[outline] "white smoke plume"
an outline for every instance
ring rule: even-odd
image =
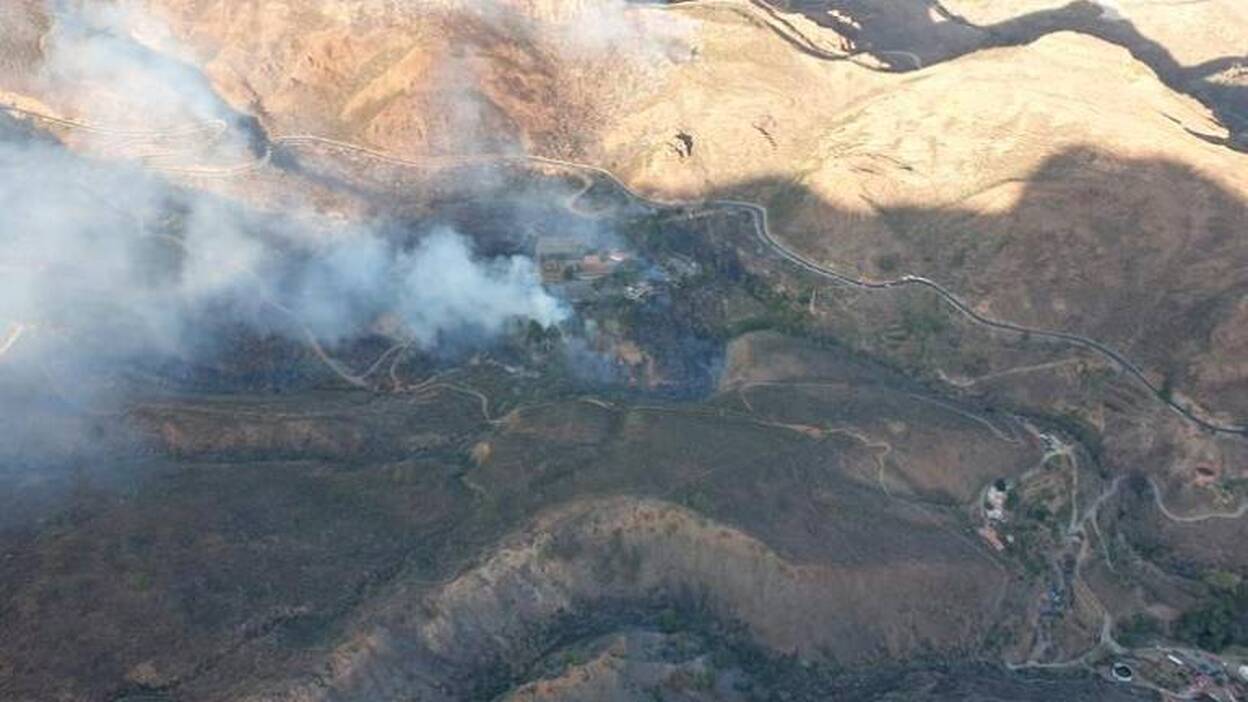
[[[133,6],[103,2],[78,3],[59,0],[49,8],[54,23],[44,43],[46,47],[42,75],[48,88],[70,93],[65,96],[82,117],[99,124],[141,123],[150,130],[194,121],[203,122],[229,117],[231,110],[215,93],[202,73],[186,60],[168,28],[151,16],[138,12]]]
[[[367,227],[323,228],[316,238],[331,244],[303,245],[311,232],[294,230],[292,223],[246,214],[233,203],[174,190],[158,179],[135,169],[89,163],[52,144],[0,144],[0,254],[0,329],[8,322],[7,341],[19,327],[22,335],[8,344],[0,363],[72,355],[98,363],[162,355],[192,358],[204,344],[197,329],[209,315],[233,315],[240,324],[267,319],[297,336],[305,329],[323,343],[332,344],[364,333],[381,314],[398,318],[403,333],[417,346],[431,347],[447,336],[487,336],[499,332],[510,319],[530,318],[549,326],[565,316],[565,308],[542,289],[537,271],[527,257],[479,260],[465,236],[441,227],[406,251]]]
[[[567,315],[563,305],[544,291],[534,265],[522,256],[487,261],[475,256],[469,239],[448,229],[434,230],[414,245],[394,242],[369,225],[333,226],[306,216],[300,220],[255,214],[239,203],[177,188],[133,163],[103,162],[77,156],[50,140],[31,139],[0,122],[0,373],[28,375],[51,364],[68,372],[68,385],[89,386],[92,373],[111,364],[172,357],[191,360],[219,345],[204,329],[229,324],[331,345],[365,333],[383,315],[399,321],[397,332],[416,346],[431,347],[448,337],[489,337],[518,317],[553,325]],[[59,3],[55,8],[56,25],[48,37],[46,79],[71,92],[80,84],[84,95],[107,95],[119,99],[97,110],[84,103],[85,114],[91,121],[124,116],[129,126],[149,120],[154,130],[180,120],[217,121],[231,114],[197,69],[139,45],[129,32],[140,23],[134,15],[105,3]]]
[[[364,332],[363,325],[383,314],[396,315],[412,343],[427,349],[446,336],[491,336],[503,330],[509,321],[519,318],[533,319],[546,327],[564,320],[567,308],[541,288],[539,275],[530,258],[517,256],[487,260],[475,259],[468,239],[450,229],[439,226],[409,251],[397,252],[381,240],[368,234],[358,235],[345,242],[333,244],[297,271],[297,282],[287,304],[297,318],[320,339],[331,343]]]

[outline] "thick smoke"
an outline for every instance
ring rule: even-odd
[[[170,358],[194,360],[221,346],[213,331],[231,325],[331,346],[368,332],[381,316],[398,322],[391,333],[416,346],[429,348],[448,338],[488,338],[519,317],[553,325],[566,315],[564,307],[544,291],[532,262],[520,256],[486,261],[476,256],[469,238],[446,228],[435,229],[413,244],[382,236],[376,228],[255,214],[241,204],[175,187],[137,164],[96,161],[71,153],[58,143],[25,135],[12,123],[0,125],[0,314],[0,371],[7,378],[43,378],[51,365],[66,388],[101,390],[94,380],[115,366]],[[43,77],[61,92],[110,96],[101,110],[75,104],[85,122],[125,117],[124,123],[90,136],[104,142],[121,133],[164,128],[181,120],[210,121],[229,117],[228,109],[196,70],[141,45],[128,32],[137,22],[134,15],[104,4],[58,5]]]
[[[542,289],[536,269],[526,257],[479,261],[466,238],[446,228],[436,229],[408,251],[366,227],[321,227],[247,214],[235,203],[172,189],[158,178],[132,168],[88,162],[52,144],[16,144],[0,143],[0,230],[9,233],[0,243],[0,319],[25,327],[24,337],[7,352],[16,358],[22,345],[65,339],[66,346],[97,358],[125,358],[151,354],[193,356],[201,345],[196,329],[211,314],[230,313],[243,322],[283,315],[294,330],[309,330],[316,339],[329,345],[364,333],[380,315],[398,316],[402,333],[419,346],[431,346],[447,335],[491,335],[512,319],[525,316],[549,325],[562,319],[563,307]],[[91,346],[69,343],[71,339],[93,338]]]
[[[415,345],[428,349],[446,336],[490,336],[499,333],[512,319],[529,318],[547,326],[561,321],[566,314],[565,307],[541,288],[538,272],[530,259],[518,256],[488,260],[475,259],[468,239],[448,228],[436,228],[412,250],[398,252],[378,238],[364,234],[334,245],[297,271],[298,282],[288,305],[295,315],[318,339],[333,342],[364,332],[364,325],[384,314],[398,315],[405,333]]]

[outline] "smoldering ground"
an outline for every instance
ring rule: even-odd
[[[194,360],[220,347],[214,332],[230,325],[332,345],[366,333],[383,313],[399,321],[394,332],[418,348],[429,348],[449,337],[490,337],[515,318],[533,319],[544,325],[558,323],[568,311],[543,289],[533,263],[523,256],[477,257],[470,240],[448,227],[431,227],[409,243],[394,241],[370,226],[334,224],[251,213],[236,203],[175,188],[138,169],[84,160],[51,143],[0,141],[0,230],[8,233],[0,245],[0,317],[7,326],[3,368],[7,374],[35,375],[52,363],[62,369],[63,386],[94,407],[107,392],[90,381],[111,369],[175,359]]]
[[[255,212],[237,202],[175,186],[155,173],[108,150],[110,136],[86,137],[86,152],[106,155],[99,159],[74,153],[25,122],[8,120],[0,129],[0,440],[0,478],[27,481],[97,472],[111,455],[133,456],[134,442],[119,417],[136,392],[168,391],[177,384],[147,382],[153,377],[211,362],[242,337],[285,339],[292,347],[315,342],[328,350],[378,332],[379,321],[386,320],[385,334],[418,349],[435,350],[487,342],[517,320],[531,319],[546,327],[568,319],[571,310],[544,289],[532,260],[503,249],[476,250],[477,232],[467,224],[409,223],[400,237],[387,224],[330,222],[305,213],[283,216]],[[39,77],[50,94],[68,96],[75,118],[94,124],[125,118],[123,131],[151,132],[219,122],[224,128],[215,142],[229,157],[249,158],[247,140],[240,137],[239,120],[152,18],[135,14],[124,5],[54,2]],[[637,28],[614,28],[610,16],[574,13],[555,23],[565,29],[584,22],[603,23],[602,32],[578,32],[618,52],[637,37]],[[590,357],[583,344],[568,343],[573,359]],[[160,49],[135,40],[136,26]]]
[[[389,332],[416,348],[433,348],[447,340],[486,340],[517,318],[553,325],[568,315],[564,305],[544,291],[532,262],[523,256],[479,256],[470,238],[446,226],[423,225],[399,239],[372,223],[337,224],[310,216],[283,217],[251,211],[242,204],[175,186],[136,163],[78,156],[28,123],[4,116],[0,132],[0,459],[6,476],[30,479],[36,466],[67,468],[98,460],[130,443],[116,418],[134,389],[134,378],[149,370],[202,363],[231,345],[230,335],[281,336],[295,343],[338,344],[370,332],[382,314],[390,320]],[[220,122],[224,127],[219,143],[235,140],[237,118],[196,70],[136,42],[128,31],[139,19],[110,4],[53,3],[41,79],[51,94],[69,95],[78,121],[102,125],[121,114],[149,119],[141,128],[153,132],[181,125]]]
[[[432,353],[480,347],[521,319],[554,326],[570,314],[566,306],[544,290],[533,262],[524,256],[479,254],[472,239],[445,224],[346,224],[252,212],[238,203],[178,188],[137,168],[88,160],[18,130],[0,144],[0,289],[0,514],[0,528],[25,519],[77,484],[123,486],[142,477],[148,438],[133,431],[127,413],[135,404],[189,391],[227,392],[253,360],[256,342],[290,350],[287,356],[267,359],[265,373],[309,373],[305,380],[261,377],[259,387],[340,383],[332,369],[307,350],[313,342],[358,373],[361,355],[347,351],[359,338],[372,337]],[[204,375],[215,368],[229,369],[225,383]]]

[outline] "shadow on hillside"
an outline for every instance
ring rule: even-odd
[[[1132,56],[1149,67],[1168,88],[1191,96],[1208,107],[1233,136],[1229,139],[1201,135],[1205,139],[1243,151],[1248,149],[1243,133],[1248,132],[1248,85],[1230,85],[1217,80],[1217,76],[1228,69],[1248,64],[1248,55],[1228,56],[1190,66],[1181,65],[1163,45],[1140,32],[1129,19],[1109,17],[1101,6],[1086,0],[1077,0],[1059,8],[1034,12],[993,24],[977,25],[945,8],[938,0],[908,0],[904,2],[882,2],[878,0],[778,0],[771,3],[778,8],[800,12],[822,26],[830,27],[851,39],[862,50],[899,71],[908,71],[946,61],[985,48],[1029,44],[1048,34],[1066,31],[1088,35],[1127,49]]]
[[[768,204],[774,231],[793,251],[854,277],[886,281],[910,274],[930,278],[995,318],[1035,328],[1083,335],[1110,346],[1162,381],[1165,392],[1180,391],[1208,410],[1227,412],[1244,424],[1248,413],[1248,379],[1230,370],[1240,340],[1233,320],[1248,291],[1248,243],[1239,226],[1248,219],[1248,203],[1180,162],[1122,159],[1091,148],[1075,148],[1049,158],[1030,175],[1013,205],[1003,211],[983,211],[960,205],[928,207],[877,205],[874,217],[845,210],[787,182],[766,180],[742,183],[714,194],[711,199],[749,198],[748,193],[772,193]],[[797,273],[807,285],[814,274]]]
[[[33,603],[13,616],[13,637],[0,643],[20,674],[7,690],[108,693],[128,683],[127,673],[145,660],[158,660],[162,670],[193,672],[169,684],[188,695],[218,678],[194,677],[208,659],[223,678],[252,669],[263,654],[268,675],[281,679],[312,646],[329,647],[341,640],[340,622],[362,611],[391,582],[424,586],[450,576],[464,557],[490,553],[499,538],[549,505],[601,494],[646,494],[719,508],[781,551],[803,545],[862,544],[856,555],[876,565],[883,559],[966,570],[971,547],[905,503],[891,501],[884,493],[839,477],[829,444],[723,422],[714,414],[678,417],[575,404],[575,416],[587,424],[600,412],[605,440],[587,443],[559,414],[530,434],[518,419],[511,430],[466,431],[444,449],[404,452],[409,461],[370,458],[224,462],[170,467],[119,499],[78,488],[54,538],[38,539],[42,525],[14,538],[0,531],[0,549],[18,558],[0,588]],[[1018,201],[1004,212],[987,214],[967,208],[880,207],[872,218],[844,211],[806,191],[770,201],[784,239],[806,255],[870,277],[929,276],[975,302],[991,299],[995,310],[1027,317],[1018,321],[1083,333],[1113,344],[1152,369],[1163,369],[1207,342],[1214,327],[1248,291],[1248,243],[1237,227],[1248,218],[1246,203],[1178,162],[1126,161],[1087,148],[1056,155],[1031,174]],[[712,197],[783,191],[783,182],[745,182]],[[1248,385],[1239,379],[1206,403],[1248,397]],[[480,444],[493,452],[469,462],[463,448]],[[324,396],[305,395],[310,413],[324,411]],[[365,417],[369,406],[350,397],[351,415]],[[117,647],[118,631],[142,645]],[[72,555],[75,568],[59,568]]]

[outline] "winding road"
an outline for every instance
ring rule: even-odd
[[[190,123],[159,130],[139,130],[101,126],[46,113],[42,113],[13,104],[2,104],[0,109],[22,117],[26,117],[67,128],[105,136],[139,138],[162,138],[188,136],[203,132],[218,136],[222,135],[229,129],[225,121],[217,119],[201,122]]]
[[[803,270],[838,284],[864,290],[876,291],[915,286],[932,290],[959,313],[973,322],[993,329],[1065,342],[1093,351],[1109,359],[1148,388],[1157,399],[1190,421],[1211,432],[1248,436],[1248,426],[1221,424],[1204,418],[1169,397],[1151,380],[1140,367],[1115,349],[1095,339],[1067,332],[1043,329],[992,318],[977,312],[959,296],[936,281],[918,275],[904,275],[896,279],[880,281],[861,279],[846,275],[812,261],[784,245],[774,234],[771,228],[766,207],[758,203],[730,199],[676,202],[655,200],[635,192],[613,173],[601,167],[534,156],[528,158],[533,161],[594,172],[608,179],[632,199],[653,207],[702,207],[739,209],[748,212],[753,220],[755,234],[766,247]]]
[[[992,318],[977,312],[960,297],[940,284],[928,278],[915,275],[905,275],[893,280],[875,281],[848,276],[816,263],[788,248],[775,237],[769,225],[766,208],[756,203],[736,200],[717,200],[706,204],[740,208],[748,211],[754,220],[756,234],[772,251],[806,271],[840,284],[864,290],[882,290],[914,286],[930,289],[955,310],[973,322],[993,329],[1065,342],[1093,351],[1109,359],[1148,388],[1156,398],[1187,419],[1211,432],[1248,436],[1248,427],[1219,424],[1204,418],[1169,397],[1150,379],[1140,367],[1122,354],[1104,343],[1078,334],[1037,328]]]
[[[526,162],[562,167],[595,174],[606,179],[631,199],[652,208],[723,208],[744,210],[751,215],[756,235],[762,243],[774,253],[806,271],[838,284],[864,290],[876,291],[915,286],[932,290],[946,303],[974,323],[997,330],[1061,341],[1093,351],[1109,359],[1148,388],[1157,399],[1188,420],[1211,432],[1248,436],[1248,426],[1222,424],[1206,419],[1162,392],[1161,388],[1148,378],[1144,370],[1120,352],[1097,340],[1073,333],[1038,328],[992,318],[977,312],[959,296],[934,280],[916,275],[904,275],[896,279],[880,281],[855,278],[819,264],[790,249],[777,238],[771,229],[766,207],[755,202],[727,199],[696,201],[667,201],[651,198],[634,191],[610,170],[595,165],[531,155],[479,155],[438,159],[444,162]],[[430,163],[407,160],[343,141],[307,135],[290,135],[273,138],[273,144],[315,143],[373,156],[392,164],[428,168]]]
[[[1241,518],[1248,514],[1248,501],[1241,502],[1237,509],[1231,512],[1215,512],[1191,515],[1180,515],[1170,510],[1163,502],[1161,489],[1155,480],[1150,475],[1148,482],[1157,507],[1164,517],[1176,523],[1197,523],[1215,519],[1222,519],[1233,520]]]
[[[1215,433],[1248,436],[1248,426],[1223,424],[1207,419],[1174,399],[1148,377],[1143,369],[1120,352],[1100,341],[1074,333],[1039,328],[993,318],[977,312],[957,294],[930,278],[908,274],[892,280],[875,280],[855,278],[822,265],[798,253],[781,242],[772,231],[766,207],[758,203],[732,199],[677,201],[658,200],[638,193],[610,170],[595,165],[526,154],[485,154],[416,161],[399,157],[352,143],[314,135],[293,134],[272,137],[265,154],[251,163],[223,170],[226,174],[241,175],[269,163],[274,146],[315,144],[366,155],[395,165],[428,168],[436,164],[520,162],[556,166],[602,177],[631,199],[652,209],[672,208],[699,209],[733,209],[745,211],[750,215],[756,236],[771,252],[807,272],[836,284],[870,292],[910,287],[926,288],[934,292],[948,305],[971,322],[994,330],[1063,342],[1092,351],[1110,360],[1149,389],[1154,396],[1172,410],[1205,430]],[[126,130],[105,129],[5,105],[1,109],[75,128],[85,129],[104,134],[127,134]],[[215,130],[216,123],[202,125]]]

